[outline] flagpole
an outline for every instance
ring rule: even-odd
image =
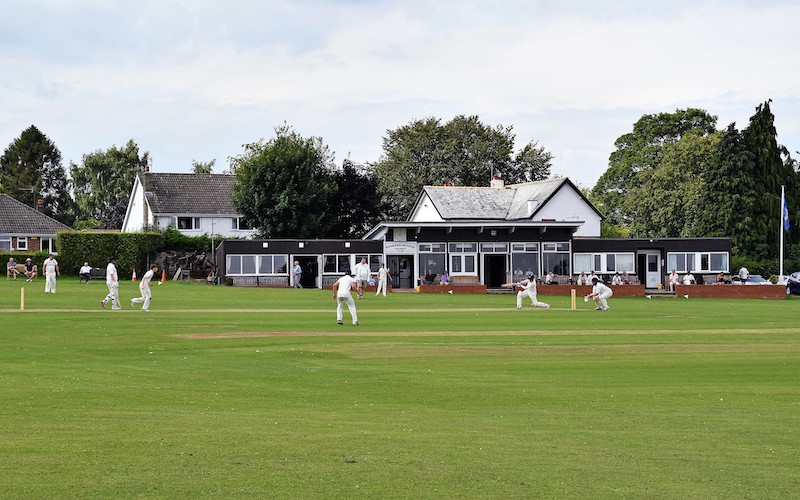
[[[784,240],[785,218],[785,198],[784,185],[781,185],[781,195],[780,216],[781,220],[779,225],[780,241],[779,264],[779,276],[783,277],[784,273]]]

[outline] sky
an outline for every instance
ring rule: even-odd
[[[422,118],[437,117],[444,123],[459,115],[477,115],[485,125],[513,126],[516,150],[535,140],[554,156],[552,174],[566,176],[581,187],[592,187],[607,168],[614,141],[644,115],[697,106],[716,116],[721,130],[733,121],[742,130],[759,104],[770,99],[779,141],[796,156],[800,147],[800,43],[796,20],[800,18],[800,0],[589,1],[549,0],[508,1],[230,0],[226,2],[206,0],[0,0],[0,149],[5,150],[28,126],[35,125],[58,146],[67,170],[71,161],[80,165],[85,154],[134,141],[152,156],[152,172],[191,172],[192,163],[216,160],[215,173],[228,169],[229,158],[244,153],[243,145],[275,137],[275,128],[287,124],[304,137],[321,137],[339,164],[347,157],[360,164],[379,161],[386,132]]]

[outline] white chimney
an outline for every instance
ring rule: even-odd
[[[495,188],[500,188],[504,187],[504,182],[501,176],[497,174],[493,175],[490,183],[490,187]]]

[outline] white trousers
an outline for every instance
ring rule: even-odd
[[[343,303],[347,304],[352,319],[352,323],[355,324],[358,322],[357,313],[355,303],[350,293],[346,293],[345,295],[337,295],[337,321],[341,322],[343,318]]]
[[[533,307],[548,308],[548,304],[538,301],[536,294],[531,291],[527,290],[522,290],[517,293],[517,307],[521,309],[524,296],[525,297],[529,297]]]
[[[135,298],[131,300],[131,303],[143,303],[142,310],[148,310],[151,300],[152,295],[151,290],[149,286],[140,289],[141,297]]]
[[[107,285],[109,292],[105,298],[103,299],[103,303],[108,303],[110,300],[112,303],[112,309],[121,309],[118,295],[119,283],[116,281],[107,283]]]
[[[383,295],[386,296],[387,294],[387,280],[385,279],[379,279],[377,287],[376,296],[382,291]]]
[[[614,294],[610,292],[608,293],[599,294],[593,298],[597,306],[602,309],[608,309],[607,299],[611,297]]]
[[[45,289],[45,293],[56,293],[56,274],[51,274],[47,273],[46,276]]]

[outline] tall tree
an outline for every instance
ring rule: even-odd
[[[751,249],[751,255],[757,258],[765,258],[777,256],[779,252],[780,193],[782,185],[790,184],[793,188],[796,183],[796,174],[792,169],[788,151],[777,143],[777,133],[768,100],[758,106],[747,127],[743,132],[743,138],[747,148],[752,156],[754,164],[754,205],[751,210],[754,216],[752,222],[755,233],[762,235],[760,243]],[[788,190],[793,202],[797,199],[793,189]]]
[[[136,175],[145,171],[149,162],[149,152],[140,155],[138,145],[131,139],[122,149],[114,146],[105,151],[98,150],[92,153],[83,155],[81,166],[71,162],[70,167],[75,199],[81,219],[94,219],[100,221],[100,227],[106,229],[119,229],[122,225],[128,202]]]
[[[236,176],[232,199],[234,206],[257,231],[261,237],[288,237],[311,238],[330,233],[335,223],[335,215],[331,209],[335,205],[336,181],[333,171],[332,156],[320,138],[304,138],[285,125],[276,129],[276,137],[267,141],[262,140],[244,146],[245,150],[243,154],[230,158],[231,170]]]
[[[735,123],[731,123],[722,134],[714,153],[714,159],[706,165],[706,169],[702,174],[704,181],[704,192],[697,202],[697,215],[693,236],[704,237],[731,237],[735,255],[749,254],[761,238],[754,226],[755,182],[753,156],[746,146],[741,133],[736,128]]]
[[[450,184],[469,186],[486,186],[493,175],[500,175],[509,183],[547,178],[552,156],[535,142],[529,143],[514,157],[514,135],[511,127],[498,126],[492,127],[482,123],[477,116],[465,116],[461,115],[442,125],[439,119],[433,118],[417,120],[393,130],[389,130],[383,140],[383,157],[372,167],[379,184],[379,190],[388,215],[391,219],[401,219],[407,216],[423,186],[427,185]]]
[[[690,108],[683,110],[677,110],[673,113],[662,113],[654,115],[644,115],[634,124],[633,131],[619,137],[615,142],[615,151],[610,154],[609,167],[599,180],[593,189],[593,198],[599,202],[598,207],[607,218],[605,223],[625,227],[631,224],[631,215],[624,210],[625,200],[630,189],[639,186],[643,176],[636,177],[639,172],[657,168],[660,164],[665,145],[676,143],[685,134],[691,131],[700,136],[715,133],[716,116],[709,115],[705,110]]]
[[[381,200],[378,191],[378,184],[373,174],[368,168],[356,164],[349,159],[344,159],[341,170],[335,172],[337,191],[331,211],[335,214],[334,225],[326,236],[336,238],[344,238],[361,237],[371,228],[383,219],[381,207]]]
[[[46,214],[60,221],[71,225],[74,219],[72,201],[69,194],[67,175],[62,163],[61,153],[52,141],[36,127],[32,125],[21,133],[6,149],[0,160],[0,189],[5,193],[28,205],[36,207],[40,199],[42,201],[41,210]]]

